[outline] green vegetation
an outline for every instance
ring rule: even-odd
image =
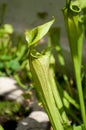
[[[54,130],[86,130],[86,123],[85,100],[83,95],[83,91],[81,79],[81,72],[82,54],[82,50],[83,38],[86,26],[85,27],[85,23],[86,17],[84,13],[84,9],[86,9],[86,2],[82,0],[78,0],[74,1],[70,0],[66,0],[66,5],[63,9],[64,21],[65,21],[66,29],[68,36],[70,51],[73,65],[76,87],[71,86],[69,80],[68,82],[68,77],[66,73],[66,68],[65,63],[62,52],[59,42],[59,29],[57,28],[50,29],[50,28],[54,21],[54,19],[49,22],[39,26],[30,31],[26,33],[26,39],[28,43],[30,67],[34,82],[34,85],[45,108],[51,122],[53,129]],[[58,59],[63,71],[63,77],[66,87],[64,88],[62,87],[55,77],[55,72],[54,68],[55,64],[55,59],[52,52],[53,49],[56,50]],[[39,53],[35,48],[35,46],[39,45],[37,43],[49,30],[49,42],[48,47],[46,50]],[[74,98],[75,94],[77,98]],[[77,112],[81,114],[77,115]],[[71,120],[68,118],[71,117]]]
[[[22,88],[27,90],[31,88],[27,83],[30,84],[31,80],[32,82],[34,87],[39,96],[39,101],[40,99],[49,117],[53,130],[86,130],[86,94],[85,96],[86,90],[86,76],[85,71],[82,71],[82,54],[83,40],[85,35],[86,37],[86,1],[84,0],[66,0],[66,4],[64,8],[62,10],[66,29],[69,43],[71,59],[73,67],[73,73],[74,76],[72,80],[73,84],[72,85],[66,70],[67,68],[65,61],[60,43],[60,28],[56,27],[50,27],[54,24],[55,18],[52,18],[52,20],[42,25],[40,25],[31,30],[26,30],[25,35],[25,39],[23,35],[16,34],[14,33],[13,28],[12,26],[7,24],[3,25],[3,15],[1,15],[2,17],[0,29],[0,76],[9,76],[14,78],[18,81],[17,82]],[[5,105],[10,106],[5,109],[4,112],[11,116],[17,112],[20,111],[20,105],[16,104],[14,108],[13,109],[13,104],[12,104],[8,102],[3,102],[5,103],[0,103],[0,111],[2,112],[2,109],[6,107]],[[39,52],[37,47],[38,47],[40,43],[39,42],[48,32],[47,48],[44,49]],[[61,70],[61,74],[60,72],[58,72],[57,61],[59,62]],[[1,9],[3,9],[2,14],[4,14],[4,11],[6,6],[5,6]],[[3,129],[0,125],[0,130],[4,130]],[[25,96],[27,99],[27,93]],[[1,113],[2,116],[4,113]],[[59,75],[61,75],[60,79]]]
[[[27,52],[28,54],[27,46],[26,42],[23,36],[19,34],[15,34],[13,31],[13,27],[11,25],[7,24],[6,24],[2,26],[1,25],[0,32],[0,76],[7,76],[14,77],[17,81],[17,82],[22,88],[26,89],[29,87],[25,85],[25,83],[28,76],[30,79],[30,75],[28,58]],[[23,77],[23,83],[21,80]]]
[[[23,118],[22,117],[27,111],[28,109],[29,111],[29,106],[27,110],[27,106],[25,109],[23,105],[21,105],[21,103],[14,101],[4,100],[6,101],[1,101],[0,104],[0,115],[1,117],[5,117],[5,119],[19,120],[19,118]]]

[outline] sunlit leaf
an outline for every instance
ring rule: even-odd
[[[29,47],[34,45],[43,37],[44,37],[49,30],[54,21],[54,19],[44,24],[37,27],[30,31],[26,31],[26,39],[28,43],[28,45]]]
[[[4,129],[0,124],[0,130],[4,130]]]
[[[44,106],[47,112],[51,122],[52,122],[52,127],[53,125],[54,130],[64,130],[64,129],[61,123],[63,121],[57,107],[56,106],[55,100],[54,99],[52,90],[50,85],[49,74],[49,55],[44,55],[38,56],[38,54],[36,58],[36,53],[34,57],[31,53],[30,58],[30,65],[31,71],[33,78],[36,88],[37,91]]]
[[[5,32],[11,34],[13,33],[13,27],[9,24],[5,24],[4,27]]]
[[[74,124],[73,129],[74,130],[85,130],[83,126],[84,125],[75,126]]]
[[[13,27],[9,24],[5,24],[4,27],[3,25],[1,29],[0,27],[0,37],[2,37],[6,34],[12,34],[13,32]]]

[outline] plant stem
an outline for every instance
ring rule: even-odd
[[[74,64],[74,68],[75,74],[76,82],[78,93],[80,103],[81,113],[83,121],[85,127],[86,129],[86,122],[85,109],[85,105],[83,95],[82,87],[80,73],[80,69],[79,64],[77,60],[78,59],[75,59]],[[77,69],[77,67],[78,67],[78,68]]]

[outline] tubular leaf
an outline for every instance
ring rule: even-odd
[[[36,89],[39,94],[40,98],[41,99],[44,106],[48,114],[50,120],[52,124],[54,130],[64,130],[62,123],[63,123],[62,120],[61,116],[57,107],[56,106],[55,102],[51,88],[49,81],[49,59],[48,55],[46,55],[38,56],[37,58],[30,54],[30,66],[32,74]]]
[[[81,113],[83,121],[85,127],[86,129],[86,118],[85,113],[86,115],[85,110],[85,105],[83,95],[83,93],[81,81],[81,66],[82,52],[83,38],[84,26],[82,22],[80,20],[79,22],[80,14],[75,12],[74,12],[69,9],[66,8],[63,10],[65,23],[68,36],[69,43],[71,52],[72,59],[74,70],[75,77],[76,81],[76,85],[77,87],[78,93],[80,104]]]

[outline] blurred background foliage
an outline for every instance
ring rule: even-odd
[[[12,25],[8,24],[4,24],[4,17],[6,10],[6,4],[2,4],[1,8],[0,9],[0,77],[7,77],[14,78],[16,80],[18,85],[23,89],[27,91],[26,93],[22,95],[25,100],[25,101],[22,105],[21,103],[16,101],[12,101],[5,99],[3,100],[0,95],[0,124],[4,124],[2,123],[5,122],[8,120],[13,120],[17,121],[22,118],[28,113],[29,109],[29,101],[28,103],[27,99],[30,99],[31,95],[27,90],[29,90],[33,87],[29,84],[31,84],[31,75],[29,67],[27,44],[24,37],[24,34],[21,34],[15,31]],[[0,125],[0,130],[3,130],[2,126]]]
[[[28,82],[30,77],[29,69],[28,56],[26,52],[27,52],[27,45],[25,40],[22,35],[21,35],[17,33],[13,32],[13,27],[11,25],[7,24],[6,24],[0,27],[0,76],[11,76],[15,78],[20,86],[24,88],[26,88],[26,86],[24,85],[27,79],[28,79]],[[21,79],[23,79],[23,83],[21,83]]]
[[[1,9],[0,18],[1,22],[0,20],[0,76],[9,76],[14,77],[17,81],[17,82],[22,88],[27,89],[28,87],[27,85],[25,86],[26,81],[30,81],[31,75],[29,69],[28,56],[27,52],[28,52],[27,48],[27,44],[24,38],[24,34],[21,34],[17,32],[15,32],[14,27],[13,29],[12,25],[8,24],[3,24],[5,12],[6,10],[6,6],[7,5],[3,4]]]

